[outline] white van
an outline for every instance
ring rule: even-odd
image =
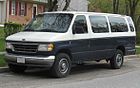
[[[28,66],[39,67],[49,67],[51,72],[53,76],[58,77],[66,77],[69,73],[71,69],[72,64],[81,64],[85,62],[86,61],[96,61],[105,60],[110,61],[111,68],[118,69],[123,65],[124,56],[126,55],[130,55],[135,54],[135,47],[136,37],[135,28],[132,20],[131,17],[117,14],[100,13],[90,12],[46,12],[36,16],[25,28],[22,32],[17,33],[7,37],[6,42],[6,49],[7,53],[6,56],[6,60],[8,63],[10,70],[14,72],[24,72]]]

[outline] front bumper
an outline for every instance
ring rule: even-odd
[[[24,56],[20,55],[8,54],[6,52],[5,56],[6,56],[5,60],[6,60],[8,64],[14,64],[27,66],[40,67],[52,67],[53,64],[55,60],[55,56],[42,57],[30,56]],[[25,62],[23,63],[20,62],[20,64],[17,60],[17,58],[24,58]]]

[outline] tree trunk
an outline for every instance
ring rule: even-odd
[[[65,7],[64,5],[63,11],[67,10],[68,6],[69,7],[71,0],[66,0],[65,3],[66,1]]]
[[[56,0],[48,0],[48,12],[55,11],[57,11],[58,6],[57,5],[58,1]]]
[[[128,15],[129,15],[129,9],[128,0],[125,0],[125,14]]]
[[[138,16],[138,18],[136,22],[136,30],[137,32],[140,31],[140,16]]]
[[[121,1],[117,0],[113,0],[113,13],[116,13],[114,14],[119,13],[119,2]]]
[[[131,16],[134,21],[135,19],[136,8],[140,0],[128,0],[129,3],[130,15]]]
[[[47,9],[48,7],[48,12],[55,11],[59,10],[58,9],[58,2],[60,2],[60,0],[48,0]],[[71,0],[65,0],[66,3],[63,9],[62,8],[63,11],[67,10],[68,6],[69,7]]]

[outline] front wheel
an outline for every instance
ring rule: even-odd
[[[68,55],[64,53],[59,53],[61,54],[56,55],[56,59],[52,68],[51,67],[52,76],[60,78],[65,77],[68,75],[69,75],[71,68],[71,61],[69,55]]]
[[[123,64],[124,58],[123,52],[120,50],[116,50],[116,52],[114,56],[112,56],[114,57],[110,59],[110,62],[111,68],[116,69],[120,69],[121,68]]]

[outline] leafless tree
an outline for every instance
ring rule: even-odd
[[[113,13],[119,13],[119,6],[120,0],[113,0]]]
[[[130,13],[129,11],[129,13],[133,20],[135,20],[134,17],[135,19],[136,9],[137,8],[139,1],[140,3],[140,0],[128,0],[129,8]]]
[[[47,11],[50,11],[48,12],[53,11],[57,11],[58,9],[58,4],[60,0],[48,0],[47,7]],[[67,10],[68,6],[69,7],[71,0],[62,0],[66,2],[65,3],[63,10],[62,8],[63,11]]]
[[[129,15],[129,7],[128,0],[125,0],[125,14],[128,15]]]
[[[127,15],[131,16],[135,23],[135,26],[137,30],[138,32],[138,30],[140,26],[139,27],[140,23],[140,15],[137,15],[136,12],[137,7],[140,1],[140,0],[125,0],[126,11],[126,15]]]

